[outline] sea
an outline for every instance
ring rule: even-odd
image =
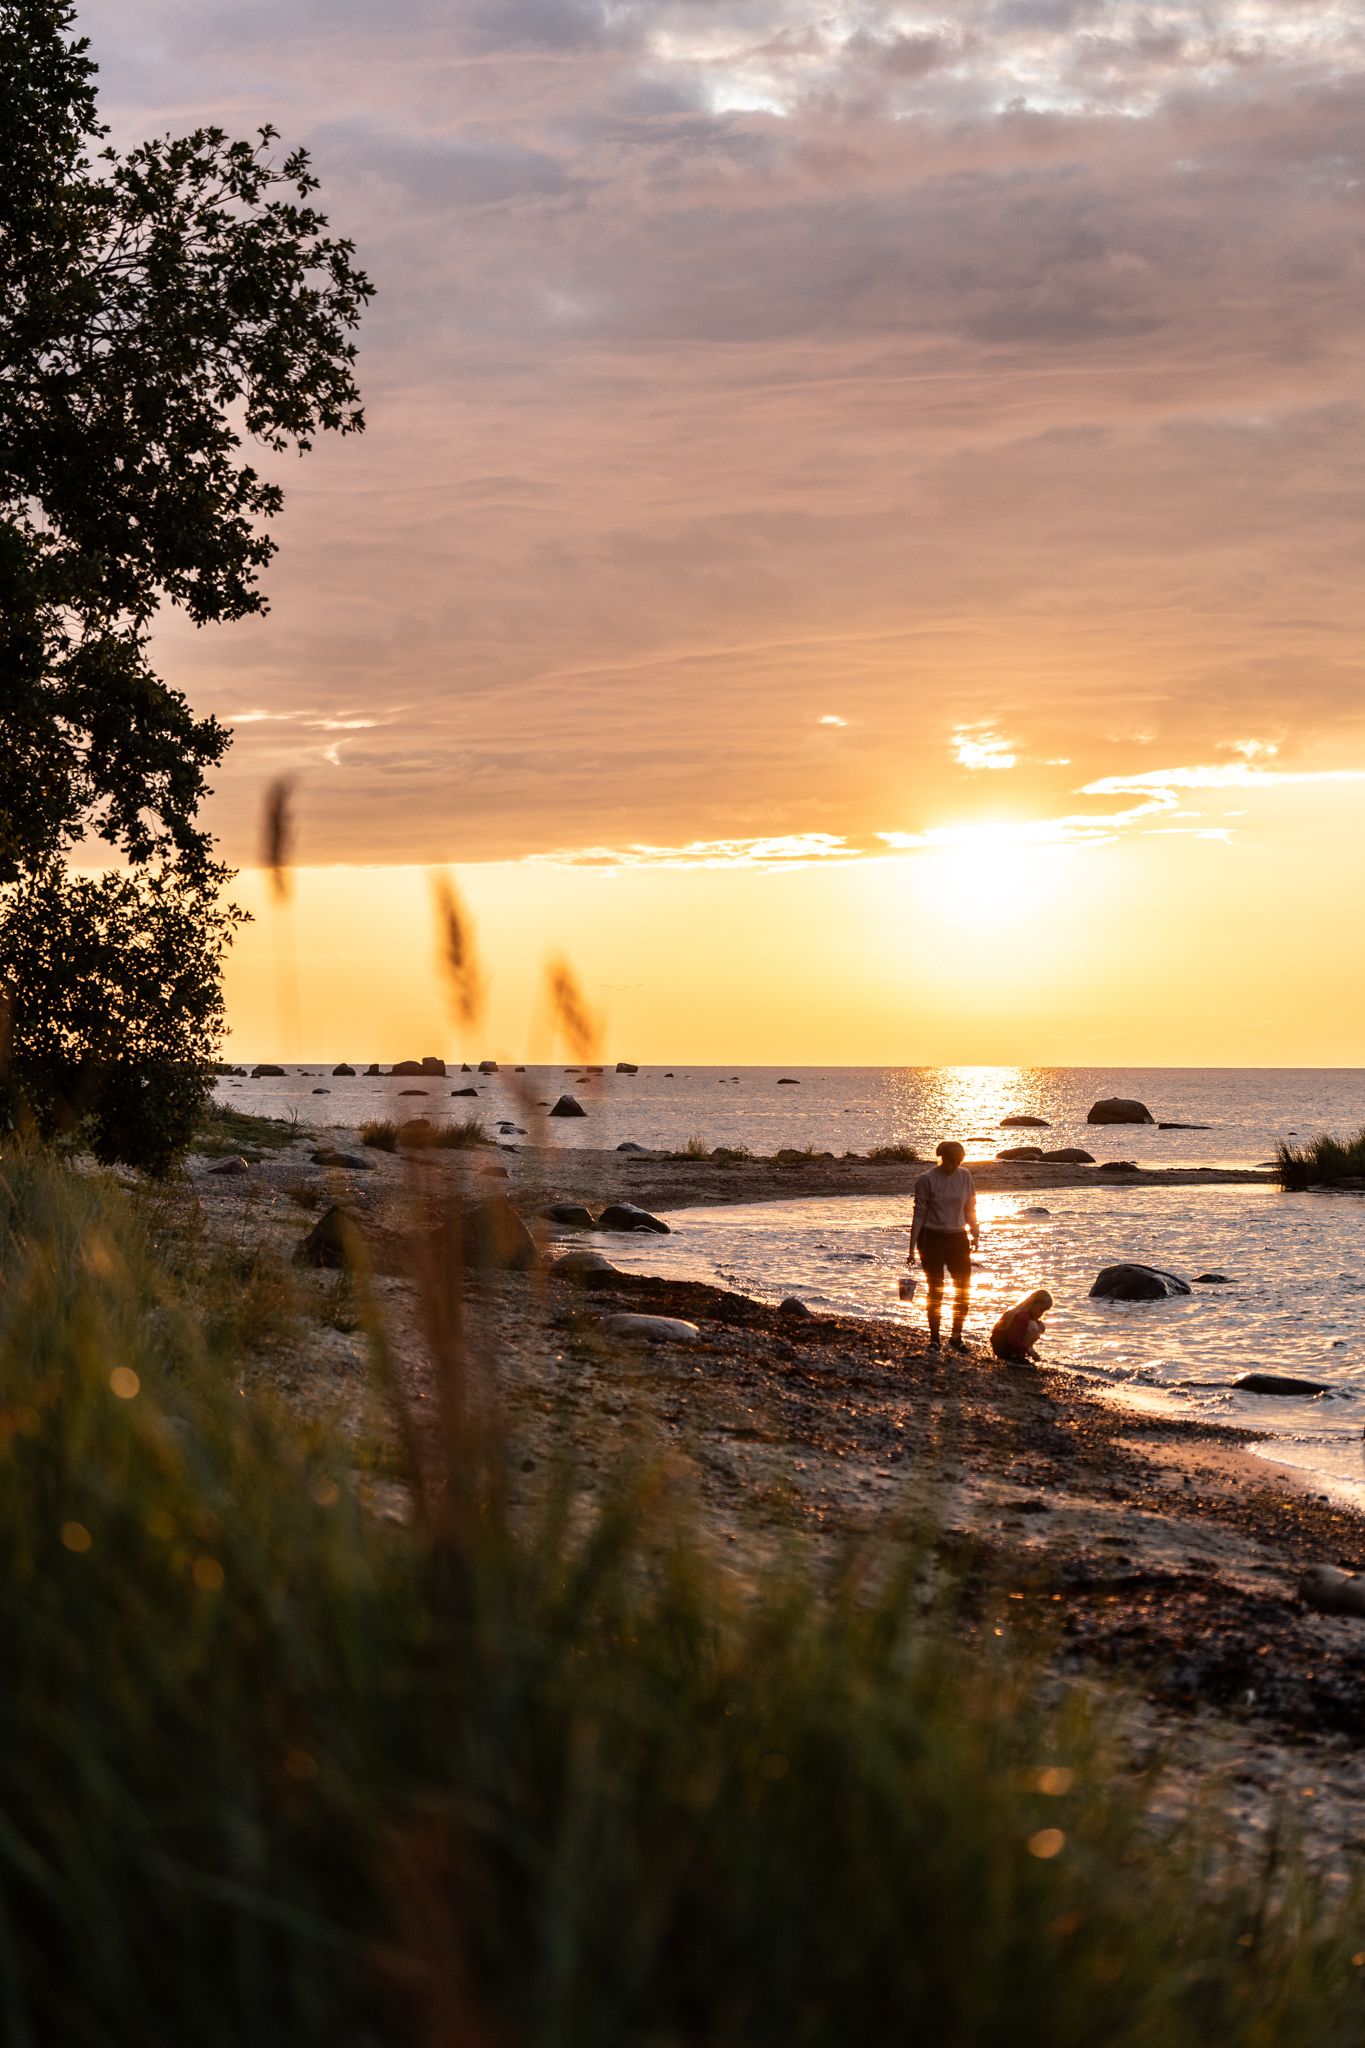
[[[1261,1453],[1311,1476],[1324,1492],[1365,1498],[1365,1194],[1283,1193],[1270,1186],[1142,1187],[1118,1183],[982,1196],[971,1328],[983,1338],[1002,1307],[1041,1286],[1054,1294],[1045,1354],[1124,1403],[1266,1431]],[[906,1143],[927,1156],[941,1137],[961,1138],[972,1163],[1017,1142],[1086,1146],[1099,1160],[1130,1159],[1143,1166],[1262,1166],[1280,1140],[1365,1129],[1365,1069],[643,1067],[627,1074],[545,1066],[434,1078],[338,1077],[318,1064],[289,1068],[284,1079],[223,1079],[219,1098],[235,1107],[344,1133],[381,1116],[479,1114],[504,1144],[528,1142],[528,1110],[571,1092],[587,1114],[543,1126],[563,1147],[681,1149],[691,1140],[765,1153],[804,1147],[841,1154]],[[610,1257],[628,1269],[713,1282],[771,1302],[795,1294],[813,1309],[918,1324],[923,1301],[898,1301],[908,1233],[908,1202],[879,1196],[806,1198],[795,1190],[788,1200],[669,1211],[670,1236],[613,1238]],[[1192,1293],[1161,1303],[1092,1301],[1088,1290],[1098,1268],[1125,1259],[1158,1265],[1192,1282]],[[1327,1391],[1309,1401],[1249,1395],[1232,1384],[1253,1369],[1314,1379]],[[1112,1095],[1138,1098],[1160,1122],[1202,1129],[1087,1125],[1090,1104]],[[1045,1119],[1047,1130],[1001,1128],[1017,1114]],[[451,1101],[452,1090],[474,1086],[479,1095]]]

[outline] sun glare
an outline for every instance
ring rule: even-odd
[[[1038,844],[1030,826],[1001,822],[945,827],[929,835],[930,847],[912,866],[928,898],[946,921],[966,926],[975,931],[990,931],[1027,919],[1054,901],[1062,885],[1068,848]]]

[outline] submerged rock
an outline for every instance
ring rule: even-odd
[[[1224,1285],[1231,1284],[1229,1276],[1221,1273],[1209,1272],[1194,1276],[1194,1284],[1209,1285]]]
[[[1087,1122],[1091,1124],[1153,1124],[1155,1120],[1146,1105],[1136,1099],[1115,1097],[1102,1099],[1094,1104],[1088,1113]]]
[[[1040,1117],[1026,1114],[1016,1114],[1002,1118],[1000,1128],[1004,1129],[1017,1128],[1051,1128],[1049,1121]]]
[[[1174,1121],[1161,1121],[1157,1127],[1162,1130],[1174,1130],[1207,1131],[1214,1127],[1205,1124]]]
[[[597,1226],[601,1230],[619,1232],[646,1231],[670,1235],[670,1226],[659,1218],[635,1204],[627,1202],[608,1204],[599,1215]]]
[[[1314,1398],[1325,1394],[1328,1390],[1325,1384],[1291,1376],[1257,1372],[1242,1375],[1233,1384],[1235,1389],[1267,1396]]]
[[[1120,1160],[1102,1162],[1097,1170],[1103,1173],[1134,1174],[1140,1171],[1138,1164],[1134,1161]]]
[[[1166,1271],[1135,1262],[1123,1262],[1102,1269],[1089,1291],[1091,1298],[1125,1301],[1145,1301],[1163,1299],[1191,1293],[1190,1284]]]

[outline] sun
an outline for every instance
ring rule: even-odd
[[[936,828],[925,835],[925,849],[910,862],[915,892],[945,923],[980,933],[1017,926],[1048,910],[1064,888],[1071,849],[1039,841],[1036,826],[1014,821],[972,823]]]

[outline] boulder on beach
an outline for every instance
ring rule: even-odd
[[[1024,1145],[1005,1148],[996,1154],[997,1160],[1004,1162],[1016,1162],[1037,1163],[1042,1161],[1044,1156],[1041,1148],[1035,1145]]]
[[[1365,1615],[1365,1577],[1327,1564],[1317,1564],[1306,1568],[1298,1582],[1299,1595],[1306,1605],[1324,1613]]]
[[[1182,1279],[1166,1271],[1135,1262],[1121,1262],[1101,1270],[1089,1291],[1090,1297],[1119,1301],[1150,1301],[1191,1294],[1190,1285]]]
[[[614,1276],[619,1270],[601,1252],[587,1249],[575,1249],[564,1253],[552,1261],[548,1269],[552,1274],[569,1279],[589,1279],[602,1276]]]
[[[359,1155],[328,1148],[313,1152],[310,1156],[311,1162],[315,1166],[331,1168],[341,1168],[349,1170],[373,1170],[375,1163]]]
[[[615,1070],[617,1074],[626,1075],[636,1075],[639,1071],[638,1065],[624,1061],[618,1061]]]
[[[1004,1129],[1015,1128],[1050,1128],[1049,1120],[1026,1114],[1017,1114],[1002,1118],[1000,1128]]]
[[[1140,1171],[1138,1163],[1128,1160],[1115,1160],[1101,1163],[1097,1170],[1102,1173],[1119,1174],[1135,1174]]]
[[[635,1141],[626,1140],[619,1143],[615,1149],[620,1153],[635,1154],[645,1154],[648,1149]]]
[[[1314,1398],[1325,1394],[1328,1390],[1325,1384],[1297,1377],[1259,1372],[1252,1372],[1239,1377],[1233,1384],[1235,1389],[1260,1395],[1305,1398]]]
[[[506,1197],[496,1193],[452,1212],[436,1233],[437,1250],[443,1259],[454,1262],[463,1270],[531,1271],[540,1265],[539,1254],[528,1227]]]
[[[286,1070],[282,1066],[268,1063],[262,1063],[255,1066],[251,1071],[251,1079],[268,1078],[284,1078]]]
[[[700,1343],[700,1332],[696,1324],[682,1319],[642,1314],[620,1313],[603,1318],[603,1327],[609,1335],[623,1341],[651,1343],[670,1342],[692,1345]]]
[[[778,1304],[778,1313],[793,1319],[810,1319],[813,1313],[807,1304],[798,1297],[788,1295]]]
[[[596,1224],[600,1230],[620,1232],[647,1231],[662,1234],[670,1234],[670,1225],[634,1203],[616,1202],[603,1209]]]
[[[1095,1164],[1094,1156],[1080,1147],[1065,1147],[1045,1151],[1043,1156],[1046,1161],[1053,1163],[1080,1164]]]
[[[1146,1105],[1135,1099],[1114,1097],[1100,1100],[1093,1105],[1088,1113],[1087,1122],[1091,1124],[1111,1125],[1116,1124],[1153,1124],[1155,1120]]]
[[[247,1173],[249,1169],[249,1162],[242,1156],[232,1156],[220,1160],[210,1166],[207,1171],[217,1176],[232,1177]]]
[[[595,1227],[595,1220],[590,1210],[584,1204],[569,1202],[547,1204],[538,1213],[542,1219],[554,1223],[563,1228],[591,1229]]]
[[[343,1062],[334,1067],[332,1073],[334,1078],[341,1077],[355,1078],[356,1070],[350,1065]]]
[[[562,1118],[585,1117],[587,1113],[573,1095],[565,1093],[559,1097],[549,1112],[551,1117]]]
[[[295,1258],[300,1263],[320,1268],[339,1269],[345,1266],[352,1254],[356,1228],[355,1219],[340,1205],[332,1204],[320,1217],[296,1248]]]

